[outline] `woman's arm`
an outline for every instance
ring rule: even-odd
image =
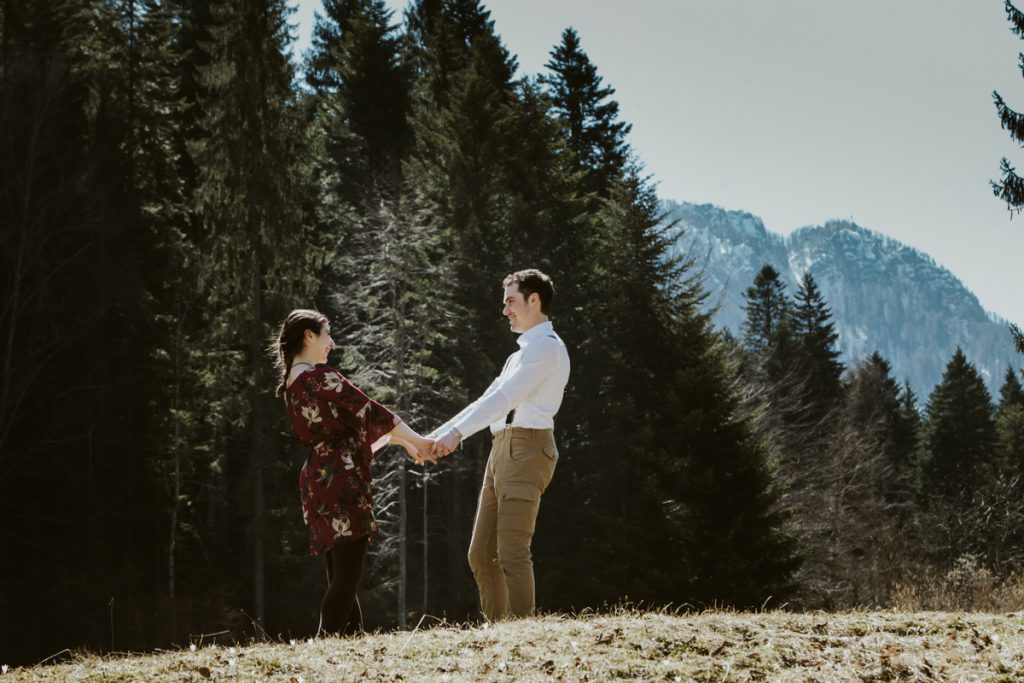
[[[436,464],[437,458],[431,452],[433,441],[422,436],[408,426],[404,421],[399,421],[388,435],[391,441],[405,448],[411,458],[418,464],[423,464],[426,460]]]

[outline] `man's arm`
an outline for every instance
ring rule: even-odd
[[[452,449],[461,440],[499,420],[524,400],[545,377],[558,366],[558,348],[556,343],[538,339],[522,350],[520,362],[513,372],[497,381],[475,402],[446,424],[448,432],[436,431],[438,448]]]

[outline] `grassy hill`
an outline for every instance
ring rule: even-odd
[[[103,657],[81,654],[62,664],[13,669],[0,676],[0,681],[162,681],[249,680],[293,682],[378,680],[387,681],[605,681],[618,679],[654,681],[961,680],[1024,681],[1024,614],[858,612],[834,613],[741,613],[718,611],[683,614],[622,611],[611,614],[545,617],[493,625],[439,626],[428,630],[371,634],[357,638],[257,644],[241,647],[203,646],[156,654]]]

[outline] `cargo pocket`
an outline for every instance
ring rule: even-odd
[[[558,457],[558,453],[557,449],[553,443],[551,444],[545,444],[543,447],[543,452],[549,459],[553,461],[557,461]]]
[[[532,484],[507,484],[501,488],[498,509],[498,529],[507,532],[518,532],[528,535],[533,535],[541,493],[541,489]]]

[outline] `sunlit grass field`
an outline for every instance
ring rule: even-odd
[[[931,612],[751,613],[712,610],[698,613],[647,612],[620,610],[611,613],[542,617],[490,625],[441,625],[409,632],[374,633],[352,638],[250,644],[236,647],[193,645],[180,650],[151,654],[102,656],[79,653],[62,663],[7,670],[0,681],[158,681],[249,680],[272,681],[597,681],[620,680],[669,681],[742,681],[959,680],[1024,681],[1024,613],[996,614]]]

